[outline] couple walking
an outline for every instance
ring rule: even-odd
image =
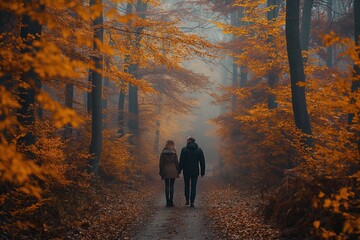
[[[198,146],[193,137],[188,137],[186,147],[182,148],[180,156],[180,163],[178,160],[177,153],[176,153],[174,141],[170,140],[167,141],[165,147],[161,153],[159,166],[160,170],[160,174],[161,178],[165,180],[165,184],[166,206],[170,207],[174,206],[173,202],[174,188],[175,178],[179,178],[179,174],[183,171],[183,175],[185,188],[185,205],[189,205],[194,208],[194,202],[196,194],[196,190],[197,180],[200,172],[202,178],[205,174],[205,162],[204,155],[202,149]],[[199,163],[201,168],[199,172],[199,170]]]

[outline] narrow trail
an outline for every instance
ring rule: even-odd
[[[193,208],[184,205],[185,202],[183,184],[183,179],[181,178],[175,180],[174,207],[166,207],[164,193],[163,191],[159,191],[151,206],[153,208],[151,211],[149,220],[145,222],[144,226],[140,226],[136,235],[132,239],[140,240],[151,239],[217,239],[216,235],[210,227],[205,218],[205,205],[204,201],[205,185],[210,184],[204,179],[198,178],[197,195],[195,202],[195,207]]]
[[[166,207],[165,200],[163,181],[158,181],[159,189],[152,199],[147,200],[146,220],[141,222],[136,228],[131,237],[126,239],[146,240],[149,239],[195,239],[199,240],[214,239],[230,239],[253,240],[279,240],[290,239],[282,237],[281,231],[274,226],[265,223],[258,211],[261,201],[259,194],[255,194],[244,189],[243,190],[227,185],[218,182],[218,180],[211,177],[198,178],[197,194],[194,208],[184,205],[185,201],[184,194],[184,186],[182,178],[176,180],[175,185],[174,207]]]

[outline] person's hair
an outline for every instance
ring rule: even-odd
[[[175,149],[175,145],[173,140],[167,140],[167,141],[164,148],[173,149]]]
[[[187,138],[187,143],[195,142],[195,138],[194,138],[190,136]]]

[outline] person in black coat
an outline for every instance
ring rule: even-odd
[[[196,190],[197,180],[200,172],[202,178],[205,174],[205,160],[204,155],[202,150],[195,141],[194,137],[188,137],[187,142],[187,146],[182,149],[180,156],[180,164],[179,162],[180,171],[183,171],[184,180],[185,188],[185,197],[186,201],[185,205],[189,205],[189,199],[190,201],[190,206],[194,208],[194,202],[196,195]],[[190,191],[190,184],[191,186],[191,194]],[[200,163],[200,169],[198,168]]]

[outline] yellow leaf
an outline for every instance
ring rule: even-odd
[[[348,188],[341,188],[340,193],[341,198],[346,199],[347,199],[349,195],[348,190]]]
[[[317,230],[320,226],[320,221],[316,220],[318,221],[314,221],[313,224],[313,225]]]
[[[326,208],[331,206],[331,200],[329,199],[325,199],[323,207],[324,206]]]
[[[354,229],[351,223],[351,221],[347,220],[344,224],[343,228],[343,232],[346,233],[353,233]]]
[[[113,19],[115,16],[117,12],[118,11],[114,8],[112,8],[112,9],[108,11],[107,16],[111,19]]]
[[[300,81],[302,82],[298,82],[296,85],[300,87],[303,87],[307,86],[307,83],[305,82]]]

